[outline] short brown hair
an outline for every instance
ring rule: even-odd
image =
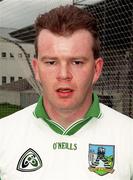
[[[94,58],[98,58],[99,56],[99,52],[100,46],[99,39],[98,35],[97,24],[96,20],[93,15],[86,10],[78,8],[78,7],[71,5],[65,5],[67,6],[62,6],[55,8],[51,10],[47,13],[42,14],[38,16],[35,22],[35,29],[36,33],[35,46],[36,56],[38,56],[38,52],[37,43],[39,34],[41,30],[46,29],[50,31],[55,34],[62,35],[60,36],[65,36],[70,35],[76,31],[82,29],[88,30],[92,35],[94,40],[94,44],[93,49]]]

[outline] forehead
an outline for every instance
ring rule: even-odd
[[[90,32],[86,30],[78,30],[76,31],[72,34],[65,36],[61,36],[53,33],[45,29],[41,31],[38,38],[38,51],[45,51],[43,50],[50,51],[60,49],[64,51],[69,49],[70,52],[70,49],[76,52],[80,50],[81,52],[87,50],[85,51],[92,50],[93,42],[93,38]]]

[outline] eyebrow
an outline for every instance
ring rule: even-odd
[[[59,58],[52,56],[44,56],[39,59],[42,61],[44,61],[49,59],[54,60],[59,60]],[[68,57],[66,58],[70,60],[83,59],[85,61],[87,61],[89,58],[82,56],[78,56],[76,57]]]
[[[79,56],[76,57],[70,58],[74,60],[78,59],[82,59],[86,61],[89,59],[89,58],[81,56],[77,57]]]
[[[40,58],[41,61],[48,60],[48,59],[57,60],[59,58],[55,57],[48,56],[44,56]]]

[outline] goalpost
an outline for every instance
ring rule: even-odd
[[[34,74],[31,64],[30,60],[27,53],[20,43],[19,43],[16,41],[11,40],[3,37],[1,37],[2,39],[7,41],[8,42],[12,43],[18,47],[23,53],[25,58],[25,60],[21,62],[19,60],[18,62],[20,67],[19,67],[23,72],[23,76],[29,83],[33,88],[37,94],[41,95],[41,87],[39,83],[35,80]]]

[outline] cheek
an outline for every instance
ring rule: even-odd
[[[54,82],[54,78],[51,73],[45,71],[41,71],[39,74],[40,80],[41,86],[42,84],[43,89],[47,90],[48,88],[48,92],[53,86]]]
[[[94,70],[91,70],[89,69],[78,73],[77,74],[75,78],[77,83],[79,87],[83,87],[84,88],[90,86],[92,84],[94,75]]]

